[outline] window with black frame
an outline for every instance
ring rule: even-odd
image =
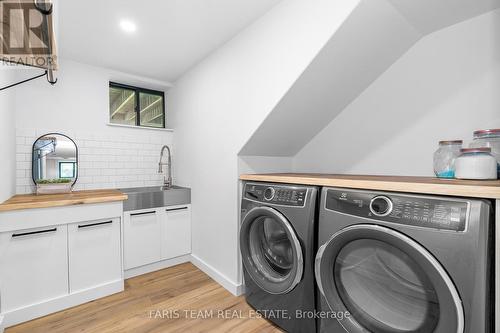
[[[113,82],[110,82],[109,87],[110,119],[110,123],[114,124],[146,127],[159,128],[165,128],[165,111],[164,92],[126,85]]]
[[[76,178],[76,162],[59,162],[59,178]]]

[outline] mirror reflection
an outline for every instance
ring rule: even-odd
[[[60,134],[51,133],[38,138],[33,145],[33,164],[32,168],[33,172],[33,179],[36,184],[51,183],[69,183],[74,184],[78,175],[77,152],[77,147],[73,140],[64,135]]]

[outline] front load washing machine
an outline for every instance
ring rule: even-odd
[[[336,188],[323,188],[321,196],[319,227],[319,249],[316,257],[315,272],[320,298],[320,311],[335,314],[319,321],[319,332],[348,332],[403,333],[407,332],[438,333],[493,333],[492,288],[491,270],[493,254],[492,246],[492,206],[486,201],[460,198],[355,190]]]
[[[316,201],[318,188],[305,186],[244,182],[241,206],[240,246],[245,284],[246,300],[258,313],[288,332],[316,333],[316,321],[314,317],[316,293],[314,279],[314,257],[316,249],[315,239]]]

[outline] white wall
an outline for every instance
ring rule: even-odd
[[[12,196],[15,192],[15,119],[14,98],[13,87],[11,89],[0,91],[0,154],[2,157],[2,161],[0,164],[0,174],[2,178],[2,181],[0,185],[0,203]],[[14,82],[15,78],[12,74],[12,70],[0,68],[0,87],[8,85]]]
[[[240,174],[261,173],[278,173],[291,172],[293,167],[293,158],[291,157],[260,156],[239,156],[238,161],[238,170]]]
[[[484,128],[500,128],[500,12],[497,10],[450,27],[427,36],[419,42],[378,79],[294,157],[294,170],[300,172],[348,173],[410,175],[432,175],[432,156],[439,140],[454,139],[471,140],[473,130]]]
[[[41,79],[16,87],[16,127],[17,193],[28,193],[33,190],[31,178],[31,146],[36,138],[46,133],[55,132],[66,134],[75,140],[79,148],[79,178],[76,189],[116,188],[161,185],[162,175],[157,174],[161,146],[165,144],[173,145],[173,132],[161,130],[116,127],[108,126],[109,114],[108,84],[110,80],[152,88],[165,90],[169,84],[115,72],[70,61],[61,61],[58,82],[52,87],[43,79]],[[19,73],[27,77],[34,72]],[[167,127],[169,121],[167,109]]]
[[[173,125],[175,129],[176,157],[174,161],[178,183],[192,187],[193,254],[218,272],[220,277],[234,285],[241,284],[238,255],[238,153],[241,147],[332,35],[339,23],[332,19],[332,15],[338,18],[347,16],[357,2],[349,0],[339,1],[322,0],[312,1],[289,0],[281,3],[260,19],[177,81],[167,100],[169,109],[173,112]]]
[[[240,155],[293,156],[377,78],[420,39],[422,35],[386,0],[362,0],[349,15],[303,73],[297,79],[241,150]]]

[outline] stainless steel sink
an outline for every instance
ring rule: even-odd
[[[169,189],[159,186],[154,187],[141,187],[120,189],[120,191],[128,195],[128,200],[124,201],[124,211],[131,211],[145,209],[177,205],[190,204],[191,202],[191,190],[188,188],[177,186],[173,186]]]

